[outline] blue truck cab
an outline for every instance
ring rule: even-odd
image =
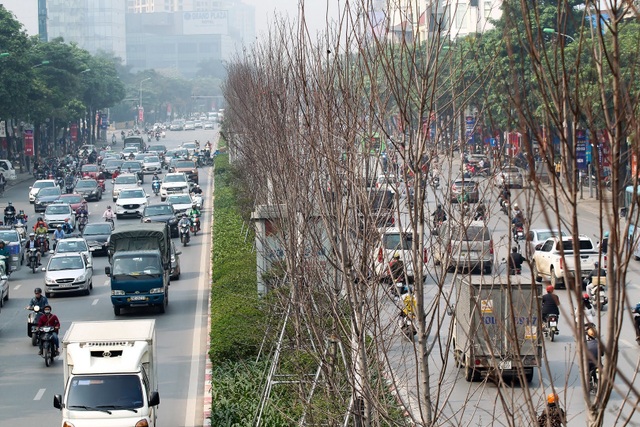
[[[157,307],[162,314],[168,305],[171,263],[169,231],[165,223],[144,223],[133,226],[121,227],[111,234],[108,251],[110,266],[105,267],[105,273],[110,277],[111,287],[111,299],[115,315],[120,316],[122,308]]]

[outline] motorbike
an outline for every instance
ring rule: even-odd
[[[15,224],[16,218],[16,214],[14,213],[8,213],[4,215],[4,225],[11,226]]]
[[[558,327],[558,315],[554,314],[548,314],[543,330],[544,335],[550,339],[553,342],[555,338],[554,337],[559,334]]]
[[[34,248],[30,248],[32,249],[29,249],[28,258],[28,262],[27,266],[32,269],[32,272],[35,273],[37,269],[38,265],[38,257],[37,255],[38,249]]]
[[[65,185],[65,193],[68,194],[72,194],[74,190],[74,185],[72,181],[67,181],[67,183]]]
[[[43,255],[49,251],[49,247],[48,236],[44,234],[39,234],[37,235],[36,236],[36,240],[39,251],[40,249],[41,255]]]
[[[196,236],[198,231],[200,230],[200,220],[198,216],[196,215],[192,215],[191,218],[191,223],[190,230],[193,235]]]
[[[88,222],[88,218],[86,214],[82,213],[78,219],[78,230],[82,233],[84,230]]]
[[[40,307],[36,305],[31,309],[27,319],[27,335],[31,340],[32,346],[38,346],[40,343],[39,336],[37,332],[38,329],[37,326],[39,319],[43,314]]]
[[[189,243],[190,237],[190,225],[186,224],[181,224],[180,227],[180,240],[184,247]]]
[[[53,364],[54,360],[56,356],[56,351],[55,346],[53,340],[53,333],[55,332],[55,328],[52,326],[43,326],[38,328],[37,333],[39,337],[41,353],[42,356],[45,360],[45,364],[47,367]]]
[[[57,178],[56,179],[56,184],[61,190],[63,189],[65,184],[64,179],[65,178],[59,177]]]
[[[27,235],[26,234],[26,219],[23,219],[19,218],[14,226],[15,230],[20,234],[21,239],[26,239]]]
[[[524,227],[521,225],[514,225],[512,231],[514,240],[518,241],[519,240],[524,240]]]
[[[608,302],[608,297],[607,299],[605,286],[602,281],[607,279],[600,276],[600,281],[599,285],[591,287],[589,294],[591,301],[592,305],[598,306],[602,309]]]
[[[99,179],[97,180],[98,184],[98,187],[104,192],[106,191],[105,180],[106,179]]]
[[[157,196],[159,193],[161,185],[161,181],[159,180],[154,180],[152,183],[152,189],[155,195]]]
[[[159,141],[160,139],[160,135],[158,134],[157,133],[155,137],[156,141]]]
[[[203,200],[202,196],[198,194],[194,194],[192,198],[194,203],[195,203],[198,210],[201,210],[202,208]]]

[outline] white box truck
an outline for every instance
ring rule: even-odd
[[[159,398],[157,383],[155,352],[155,320],[127,320],[125,321],[107,321],[73,322],[62,341],[64,369],[64,395],[54,395],[54,406],[62,411],[62,427],[155,427]]]
[[[541,322],[539,314],[539,299],[541,295],[541,285],[534,282],[530,276],[522,275],[500,276],[482,275],[458,275],[454,281],[455,290],[454,323],[452,344],[455,366],[464,369],[465,379],[470,382],[480,380],[482,376],[495,374],[509,376],[523,375],[528,383],[533,379],[535,368],[539,366],[541,358]]]

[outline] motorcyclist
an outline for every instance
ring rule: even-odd
[[[48,226],[42,217],[38,217],[37,220],[36,224],[34,224],[34,231],[35,231],[39,228],[44,228],[46,233],[48,230]]]
[[[39,318],[38,324],[38,328],[46,326],[54,326],[54,332],[52,333],[54,348],[55,346],[55,354],[58,355],[59,343],[58,335],[60,327],[60,322],[57,316],[54,313],[53,315],[51,307],[48,303],[44,308],[44,315]],[[42,355],[42,348],[40,348],[39,355]]]
[[[509,202],[511,197],[511,193],[509,189],[510,188],[504,187],[501,192],[499,197],[500,201],[500,204],[503,205],[504,201]]]
[[[509,256],[509,268],[511,273],[514,274],[521,270],[522,265],[524,262],[524,258],[518,251],[517,247],[512,247],[512,251],[510,255]]]
[[[191,208],[187,213],[189,217],[193,217],[198,218],[200,217],[200,211],[197,207],[196,203],[193,203]],[[197,231],[200,231],[200,221],[198,221],[196,222],[197,226]]]
[[[28,310],[33,310],[34,306],[35,306],[43,307],[49,304],[47,297],[42,295],[42,290],[39,286],[34,289],[34,297],[32,297],[27,307],[24,307]]]
[[[584,280],[583,283],[583,290],[589,292],[588,287],[590,290],[589,286],[593,283],[594,276],[596,278],[602,277],[606,277],[606,271],[599,266],[599,262],[596,261],[594,264],[594,268],[587,276]]]
[[[202,194],[202,190],[200,186],[199,185],[195,185],[193,189],[192,188],[192,193],[196,195],[200,195]]]
[[[582,300],[582,306],[577,306],[575,309],[575,316],[576,324],[578,324],[579,318],[578,314],[578,310],[583,310],[583,314],[584,318],[583,320],[585,325],[595,324],[595,320],[596,312],[592,304],[591,305],[591,300],[589,294],[585,293],[584,292]]]
[[[554,285],[548,285],[546,289],[546,294],[542,296],[542,304],[541,311],[542,321],[546,322],[548,315],[553,314],[559,316],[560,313],[559,310],[560,303],[559,298],[554,292]]]
[[[62,225],[62,229],[65,234],[66,235],[71,234],[73,231],[73,229],[70,223],[68,218],[65,218],[64,222]]]
[[[114,179],[118,177],[121,173],[121,167],[117,167],[112,174],[112,178]]]
[[[30,233],[29,238],[30,239],[26,241],[25,246],[25,250],[27,251],[30,249],[39,249],[38,244],[36,240],[35,239],[35,233]],[[41,255],[40,250],[36,251],[38,266],[42,265],[41,264]]]
[[[106,220],[104,221],[109,221],[113,222],[115,215],[113,211],[112,210],[111,206],[108,206],[104,213],[102,217]]]
[[[6,225],[8,221],[8,219],[12,219],[15,220],[16,210],[11,201],[9,201],[7,206],[4,210],[4,221]]]
[[[388,271],[389,277],[393,283],[404,282],[404,264],[400,256],[400,254],[397,250],[393,255],[393,257],[388,266]]]
[[[70,173],[68,173],[65,177],[65,187],[68,188],[73,188],[75,181],[75,180],[74,176]]]
[[[431,214],[434,218],[434,222],[436,225],[440,223],[445,222],[447,219],[446,213],[443,208],[441,204],[438,204],[436,210]]]
[[[57,225],[56,229],[53,234],[54,242],[54,250],[59,241],[65,238],[65,233],[62,228],[62,225],[58,224],[60,225]]]
[[[603,254],[607,254],[609,236],[609,232],[607,231],[606,231],[603,236],[602,242],[600,244],[600,249]]]
[[[191,223],[190,219],[189,218],[186,213],[183,213],[182,217],[178,224],[179,228],[181,229],[183,226],[190,227]]]
[[[112,136],[112,139],[111,140],[113,145],[117,144],[116,143],[116,136],[115,132]]]
[[[23,209],[19,210],[17,215],[16,216],[16,220],[26,224],[28,220],[28,214],[27,216]]]
[[[5,257],[4,259],[0,259],[0,267],[2,270],[1,275],[6,275],[9,270],[8,269],[8,264],[7,260],[11,259],[10,258],[10,253],[3,240],[0,240],[0,256]]]
[[[481,201],[477,204],[476,209],[476,211],[474,219],[477,220],[484,219],[486,215],[486,208],[483,202]]]
[[[83,214],[87,216],[89,215],[87,206],[86,202],[82,202],[82,203],[77,209],[75,214],[77,219],[78,218]]]
[[[522,210],[519,207],[518,203],[514,203],[513,206],[513,211],[512,216],[513,214],[512,224],[513,224],[517,227],[522,227],[524,223],[524,214]]]
[[[565,414],[564,410],[559,407],[558,404],[559,399],[557,394],[552,393],[547,396],[547,405],[543,411],[538,417],[537,422],[538,427],[560,427],[566,425],[566,421]]]
[[[586,346],[588,363],[588,367],[589,377],[595,374],[596,369],[600,366],[600,344],[597,335],[597,331],[593,325],[589,325],[586,329]]]

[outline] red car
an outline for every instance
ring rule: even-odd
[[[79,194],[64,194],[59,197],[59,201],[63,203],[68,203],[71,207],[74,212],[80,207],[83,202],[86,202],[83,196]]]
[[[83,179],[84,178],[92,178],[97,180],[99,178],[100,170],[99,166],[96,164],[84,164],[81,169]]]

